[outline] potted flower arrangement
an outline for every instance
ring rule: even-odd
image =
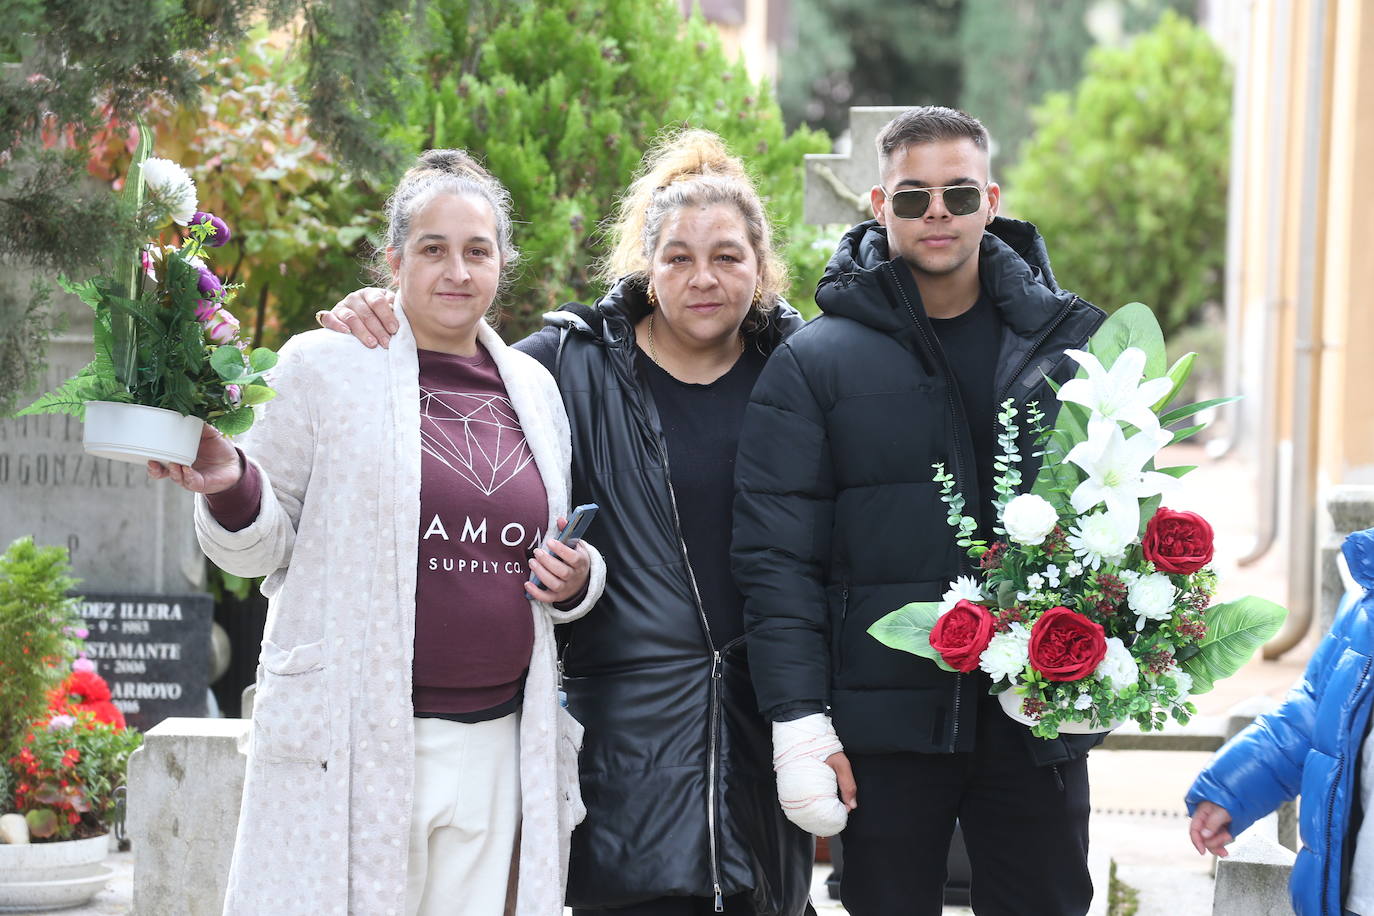
[[[221,219],[198,209],[194,183],[179,164],[148,156],[152,141],[146,128],[140,125],[140,142],[122,192],[138,243],[118,257],[110,274],[80,282],[59,278],[62,287],[80,298],[94,310],[94,359],[74,377],[21,411],[19,415],[64,412],[85,420],[84,442],[87,453],[140,464],[149,459],[186,464],[193,463],[205,421],[229,436],[248,430],[253,421],[253,406],[274,397],[262,376],[276,363],[276,353],[265,347],[250,348],[240,337],[239,323],[226,308],[237,288],[225,285],[206,264],[210,250],[228,241],[229,229]],[[163,243],[160,236],[168,226],[175,226],[176,244]]]
[[[67,596],[75,581],[70,577],[66,551],[58,547],[37,547],[30,538],[20,538],[0,558],[0,841],[0,909],[46,909],[82,904],[102,888],[110,871],[100,865],[109,849],[108,829],[114,815],[116,790],[123,785],[129,756],[141,742],[141,734],[126,726],[122,715],[110,700],[110,690],[82,650],[85,633],[78,614],[79,600]]]
[[[1051,427],[1035,402],[1019,412],[1010,400],[1001,406],[996,471],[997,539],[990,544],[974,539],[977,521],[967,516],[953,476],[937,463],[934,468],[957,543],[969,553],[977,572],[952,582],[942,601],[907,604],[877,621],[868,632],[887,646],[926,657],[946,671],[985,671],[1005,712],[1040,737],[1107,731],[1133,719],[1143,730],[1160,729],[1171,719],[1183,724],[1197,710],[1189,700],[1235,672],[1281,626],[1286,610],[1256,596],[1214,605],[1213,529],[1199,514],[1162,507],[1163,496],[1191,467],[1155,468],[1159,449],[1197,433],[1201,425],[1179,427],[1202,410],[1230,400],[1225,398],[1169,408],[1191,371],[1194,355],[1188,354],[1166,370],[1163,336],[1150,309],[1136,302],[1117,311],[1090,340],[1088,352],[1067,351],[1081,366],[1077,377],[1056,390],[1061,407]],[[1042,464],[1030,492],[1021,493],[1020,423],[1028,423]]]

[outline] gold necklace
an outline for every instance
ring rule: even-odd
[[[654,340],[653,330],[655,311],[651,311],[648,318],[647,327],[647,337],[649,354],[653,362],[665,371],[669,371],[663,365],[657,355]],[[741,355],[746,347],[744,336],[741,332],[739,336],[740,350]]]

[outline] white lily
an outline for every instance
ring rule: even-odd
[[[1088,378],[1075,378],[1065,383],[1057,393],[1060,400],[1085,405],[1092,413],[1089,426],[1107,421],[1114,423],[1128,423],[1145,432],[1158,431],[1159,421],[1151,406],[1170,392],[1173,383],[1165,376],[1141,383],[1147,357],[1142,349],[1131,347],[1124,350],[1113,363],[1110,370],[1104,369],[1097,357],[1086,351],[1071,349],[1064,352],[1087,370]]]
[[[1079,466],[1087,475],[1070,496],[1072,507],[1080,514],[1099,504],[1105,504],[1108,515],[1124,537],[1134,541],[1140,518],[1140,500],[1163,493],[1175,480],[1165,474],[1143,469],[1160,448],[1172,439],[1172,434],[1157,427],[1154,431],[1140,431],[1128,439],[1116,423],[1090,425],[1087,439],[1077,444],[1066,456],[1067,460]]]

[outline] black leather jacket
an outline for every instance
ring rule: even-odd
[[[968,751],[972,750],[979,697],[988,687],[985,675],[946,673],[928,660],[884,647],[866,632],[877,619],[910,602],[938,600],[951,579],[973,572],[945,520],[947,510],[932,479],[932,463],[944,462],[970,506],[981,505],[971,434],[952,375],[907,266],[889,255],[885,229],[870,221],[847,232],[817,289],[823,315],[784,342],[765,366],[746,414],[738,459],[733,566],[746,600],[746,624],[759,702],[766,717],[827,706],[845,749],[859,753]],[[1061,383],[1077,370],[1064,349],[1082,346],[1105,318],[1102,311],[1056,286],[1040,237],[1029,224],[998,218],[984,235],[980,252],[980,283],[1002,317],[1003,333],[993,375],[997,400],[1037,401],[1051,424],[1059,405],[1045,377]],[[1027,735],[1032,755],[1043,766],[1084,754],[1101,736],[1068,736],[1045,742]],[[1021,441],[1026,488],[1036,476],[1030,441]]]
[[[541,359],[554,373],[570,419],[573,450],[573,495],[576,502],[595,501],[604,508],[586,534],[607,560],[607,588],[591,614],[560,629],[565,688],[571,713],[587,728],[579,767],[588,816],[573,834],[567,904],[576,907],[607,907],[678,894],[709,898],[751,892],[756,913],[792,916],[806,911],[813,839],[784,820],[777,803],[769,728],[757,712],[743,637],[725,645],[714,644],[687,564],[656,406],[635,372],[633,325],[647,308],[642,288],[621,282],[593,309],[572,304],[546,316],[547,328],[516,346]],[[750,342],[769,351],[803,322],[796,311],[786,306]]]

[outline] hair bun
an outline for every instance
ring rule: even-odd
[[[427,171],[435,171],[456,176],[474,178],[481,180],[491,180],[492,176],[466,150],[456,149],[432,149],[424,151],[417,159],[415,164],[407,173],[407,177]]]

